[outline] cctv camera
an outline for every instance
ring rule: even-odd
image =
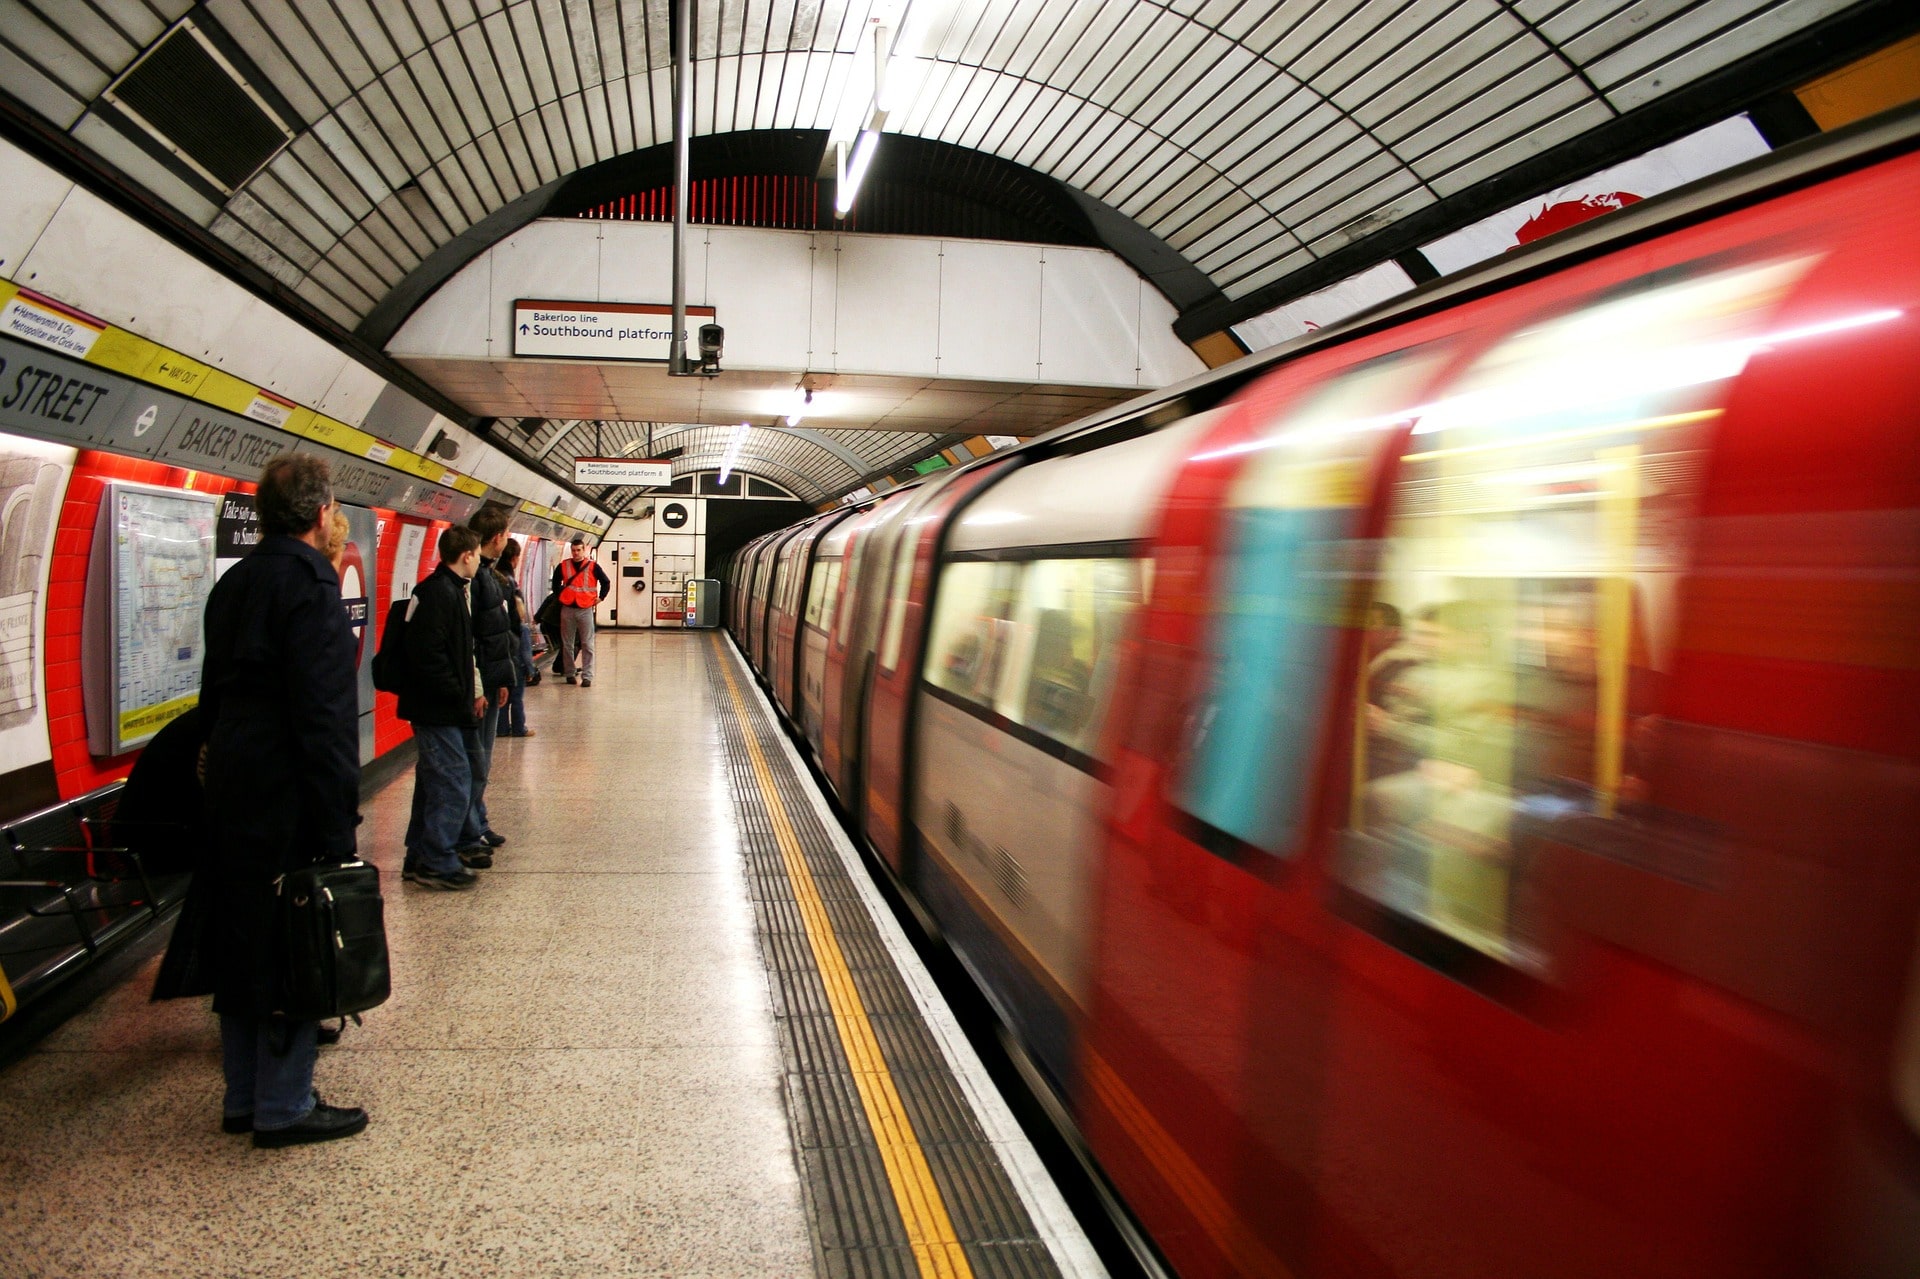
[[[724,330],[720,324],[709,323],[701,325],[698,331],[699,363],[700,371],[709,374],[719,372],[719,361],[723,352]]]

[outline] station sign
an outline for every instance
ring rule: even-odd
[[[605,484],[650,486],[657,487],[672,484],[672,461],[626,458],[578,457],[574,463],[574,484]]]
[[[513,311],[513,354],[517,356],[550,356],[591,359],[665,362],[670,358],[673,307],[663,304],[517,299]],[[687,340],[690,346],[695,326],[715,321],[715,307],[687,306]]]

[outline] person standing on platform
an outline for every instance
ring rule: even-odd
[[[271,461],[261,476],[256,501],[263,541],[214,585],[206,607],[201,706],[207,740],[204,770],[208,845],[156,982],[155,999],[212,993],[220,1021],[226,1086],[222,1126],[227,1133],[252,1132],[255,1147],[281,1147],[353,1136],[368,1124],[364,1109],[325,1105],[312,1090],[318,1023],[277,1017],[289,978],[275,934],[277,879],[309,865],[355,859],[360,771],[355,643],[341,604],[337,577],[324,554],[334,505],[327,463],[316,456],[295,455]]]
[[[507,607],[514,640],[515,658],[513,665],[514,681],[509,691],[508,704],[498,711],[497,736],[526,737],[537,734],[526,725],[524,690],[535,674],[532,650],[532,630],[518,578],[521,543],[509,538],[494,569],[507,596]]]
[[[506,844],[506,838],[491,829],[485,798],[500,709],[506,708],[513,681],[514,646],[507,593],[493,567],[508,541],[508,516],[503,506],[483,506],[469,519],[468,526],[480,539],[480,560],[469,589],[476,663],[489,707],[477,727],[478,750],[469,758],[472,768],[470,808],[459,835],[458,853],[464,865],[471,869],[491,868],[494,849]]]
[[[417,747],[412,813],[407,833],[403,880],[428,887],[457,890],[473,888],[478,876],[464,865],[455,849],[472,804],[473,754],[480,750],[479,725],[489,708],[476,662],[468,585],[479,569],[480,542],[473,530],[455,525],[442,532],[438,544],[440,563],[415,589],[406,616],[404,643],[406,682],[398,703],[398,715],[411,723]]]
[[[552,588],[560,601],[560,626],[563,661],[567,682],[590,688],[593,674],[596,608],[612,586],[604,570],[588,556],[585,535],[575,534],[570,545],[570,558],[561,562],[554,570]]]

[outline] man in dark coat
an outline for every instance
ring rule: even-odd
[[[440,562],[434,573],[415,587],[406,616],[404,643],[406,677],[396,713],[412,725],[417,750],[412,814],[407,833],[403,879],[427,887],[458,890],[474,887],[477,877],[458,857],[458,838],[470,811],[474,772],[473,755],[480,750],[479,723],[490,711],[476,662],[468,585],[479,568],[479,539],[470,529],[454,525],[443,532],[438,543]]]
[[[469,585],[475,658],[490,712],[506,706],[513,681],[514,638],[507,594],[492,568],[509,538],[507,508],[488,505],[475,512],[467,524],[480,540],[480,564]],[[483,714],[477,733],[479,749],[471,759],[472,775],[470,807],[458,839],[461,862],[469,868],[484,869],[492,865],[493,850],[505,844],[507,839],[492,829],[486,808],[485,795],[498,725],[497,714]]]
[[[252,1131],[255,1146],[276,1147],[350,1136],[366,1127],[363,1109],[325,1105],[312,1090],[318,1024],[279,1017],[288,978],[274,932],[277,878],[314,864],[355,858],[360,768],[355,644],[341,605],[338,579],[322,551],[334,503],[326,461],[306,454],[275,459],[262,474],[256,500],[264,540],[213,587],[206,609],[201,706],[207,733],[205,785],[209,846],[163,966],[155,997],[212,993],[221,1025],[226,1086],[222,1127],[229,1132]]]

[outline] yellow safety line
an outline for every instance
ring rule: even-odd
[[[920,1274],[928,1279],[972,1279],[972,1272],[926,1158],[885,1061],[871,1023],[768,766],[753,733],[745,702],[723,649],[719,662],[741,723],[743,739],[767,809],[861,1101],[878,1146]]]

